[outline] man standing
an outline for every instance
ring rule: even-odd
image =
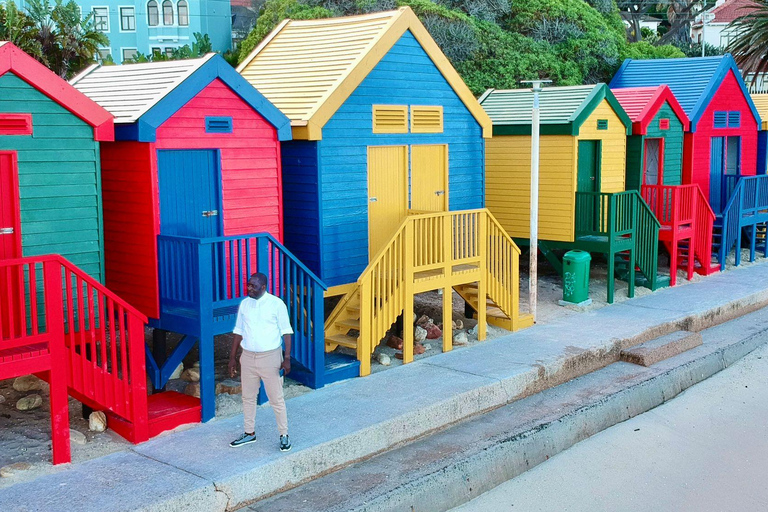
[[[229,375],[234,378],[236,371],[236,354],[238,347],[242,344],[242,353],[240,357],[243,409],[244,417],[244,433],[230,444],[231,447],[238,447],[255,441],[255,419],[257,400],[261,381],[263,381],[268,399],[274,412],[280,437],[279,445],[280,451],[290,451],[291,445],[288,435],[287,413],[283,393],[283,379],[280,373],[282,369],[286,375],[291,371],[290,360],[291,344],[293,331],[291,327],[286,306],[281,299],[266,292],[267,278],[263,273],[257,273],[250,276],[247,286],[248,295],[239,306],[234,333],[234,337],[229,364]],[[282,351],[283,341],[285,346],[285,357]]]

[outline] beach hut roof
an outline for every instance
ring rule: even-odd
[[[582,124],[603,100],[608,101],[627,129],[627,133],[631,135],[631,121],[606,84],[577,86],[547,87],[540,92],[540,119],[542,135],[577,135]],[[478,100],[492,120],[494,135],[531,135],[533,99],[532,89],[496,90],[490,88]]]
[[[407,30],[411,32],[443,76],[483,129],[484,136],[491,136],[491,123],[471,92],[409,6],[397,10],[356,16],[310,20],[285,20],[270,33],[236,69],[291,119],[292,125],[301,131],[304,139],[320,140],[322,128],[326,123]]]
[[[55,102],[89,125],[94,128],[94,138],[98,141],[109,141],[114,140],[114,124],[112,115],[73,87],[42,64],[10,42],[0,40],[0,77],[9,71],[26,82]]]
[[[633,133],[639,135],[645,135],[649,125],[665,102],[669,104],[683,125],[684,132],[688,130],[689,126],[688,117],[667,85],[618,89],[611,90],[633,123]]]
[[[213,81],[218,78],[223,82],[278,130],[279,140],[290,140],[290,122],[284,115],[245,80],[218,54],[210,53],[201,58],[172,61],[107,66],[93,65],[71,80],[72,85],[115,116],[118,138],[151,142],[155,141],[155,130],[172,115]]]
[[[762,130],[768,130],[768,92],[763,94],[753,94],[752,97],[754,103],[762,119]]]

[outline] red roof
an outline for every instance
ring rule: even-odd
[[[709,11],[708,12],[714,15],[714,19],[709,23],[722,23],[727,24],[746,14],[751,10],[760,7],[752,0],[726,0],[725,2]],[[697,21],[693,26],[698,27],[702,25],[701,21]]]
[[[689,119],[668,86],[662,85],[658,86],[612,89],[612,92],[632,121],[632,130],[634,135],[642,135],[646,134],[648,126],[665,102],[669,104],[683,125],[684,132],[689,130]]]
[[[0,77],[10,71],[20,78],[88,124],[93,127],[95,140],[102,141],[114,141],[114,124],[112,115],[93,101],[32,57],[11,43],[0,41]]]

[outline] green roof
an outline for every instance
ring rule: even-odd
[[[605,98],[627,128],[627,133],[631,134],[631,121],[605,83],[593,85],[553,87],[544,88],[540,94],[540,113],[541,135],[578,135],[580,126]],[[481,97],[479,101],[493,122],[493,135],[531,135],[533,93],[531,89],[502,90],[489,89]]]

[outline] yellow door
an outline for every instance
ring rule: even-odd
[[[411,210],[418,212],[436,212],[448,210],[448,167],[447,163],[448,149],[446,145],[413,145],[411,149]]]
[[[370,146],[368,150],[368,190],[369,258],[373,258],[376,254],[392,236],[407,214],[407,146],[382,146],[378,147]]]

